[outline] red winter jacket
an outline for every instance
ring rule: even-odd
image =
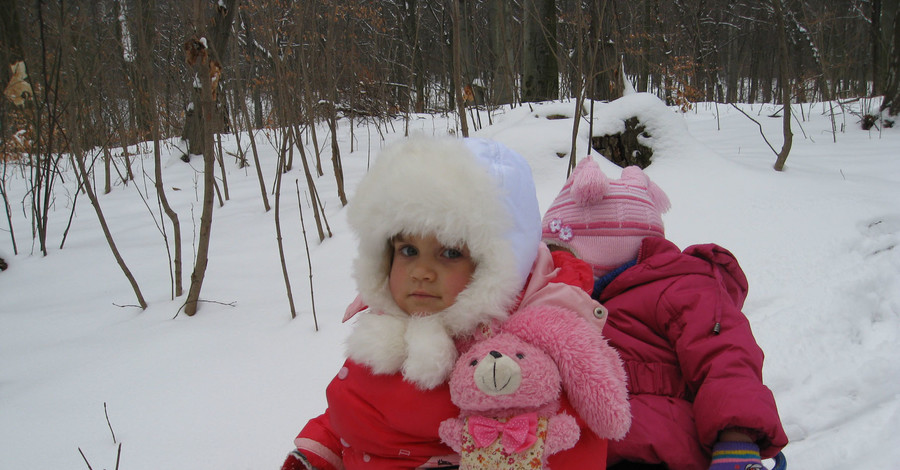
[[[609,443],[609,465],[622,461],[664,463],[672,470],[708,470],[710,463],[710,452],[719,432],[730,427],[757,437],[763,458],[773,457],[787,442],[772,393],[762,382],[763,353],[755,341],[748,321],[741,311],[747,291],[747,280],[733,254],[713,244],[692,246],[682,253],[674,244],[662,238],[650,237],[643,240],[637,264],[621,273],[601,292],[593,294],[610,310],[604,334],[625,362],[633,417],[631,429],[623,441]]]
[[[442,420],[460,415],[459,409],[451,403],[448,385],[444,384],[431,390],[423,391],[404,379],[400,373],[375,375],[365,366],[348,359],[326,391],[329,406],[325,413],[309,421],[295,440],[295,445],[314,467],[325,470],[349,469],[386,470],[425,468],[452,468],[459,463],[459,456],[439,440],[438,427]],[[585,283],[590,284],[590,267],[582,262],[556,259],[563,266],[556,266],[547,247],[542,247],[522,297],[521,305],[551,304],[570,308],[591,319],[597,303],[584,294]],[[576,446],[548,458],[550,467],[562,470],[581,468],[602,468],[606,459],[607,441],[598,437],[579,420],[582,436]],[[563,396],[562,404],[567,414],[578,416]],[[459,349],[466,349],[466,344],[458,341]]]

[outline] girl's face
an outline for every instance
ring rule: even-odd
[[[393,252],[389,282],[389,286],[393,299],[402,310],[411,315],[424,316],[439,312],[451,306],[459,293],[463,291],[469,282],[476,267],[466,246],[458,247],[443,246],[434,235],[423,236],[399,235],[392,239],[391,244]]]

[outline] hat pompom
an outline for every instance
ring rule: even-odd
[[[622,170],[621,180],[630,180],[641,186],[645,186],[648,195],[655,208],[661,213],[666,213],[671,207],[670,201],[665,192],[646,175],[640,167],[636,166],[628,166]]]
[[[591,205],[600,202],[609,189],[609,181],[596,162],[589,155],[578,163],[572,174],[572,181],[571,192],[574,200],[581,205]]]

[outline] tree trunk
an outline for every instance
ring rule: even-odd
[[[336,63],[338,53],[336,49],[337,38],[335,33],[336,25],[329,21],[327,41],[325,45],[326,65],[326,73],[331,79],[326,82],[330,102],[326,109],[327,114],[327,122],[330,131],[332,168],[336,184],[338,196],[342,206],[346,206],[348,201],[345,192],[343,170],[337,132],[337,113],[338,93],[337,84],[340,80],[338,67]]]
[[[139,121],[146,125],[154,147],[154,174],[156,194],[162,208],[172,224],[173,231],[174,259],[169,260],[172,265],[173,297],[180,297],[183,293],[183,277],[182,246],[180,222],[176,213],[172,208],[167,198],[163,182],[160,146],[161,141],[159,119],[155,112],[157,100],[156,82],[152,76],[152,53],[155,40],[155,32],[152,27],[155,23],[155,0],[138,0],[137,13],[131,16],[134,25],[135,55],[140,59],[135,62],[133,70],[135,81],[144,85],[136,88],[136,100],[139,104],[138,108],[145,114]],[[166,241],[168,253],[168,239]],[[109,161],[108,157],[104,160]]]
[[[270,211],[270,206],[266,192],[264,179],[258,155],[258,151],[255,138],[255,128],[249,128],[248,131],[248,137],[250,142],[259,185],[264,206],[265,212]],[[247,122],[249,127],[250,119],[249,113],[247,107],[246,102],[242,101],[237,106]]]
[[[200,124],[203,147],[203,158],[204,168],[202,209],[196,258],[193,271],[192,270],[190,288],[185,303],[185,312],[188,316],[192,316],[197,312],[200,293],[205,276],[208,260],[214,202],[214,188],[215,182],[214,169],[215,157],[212,142],[211,122],[214,118],[214,105],[209,75],[206,71],[207,66],[196,67],[198,74],[201,78],[201,88],[202,102],[199,113],[202,118]]]
[[[610,14],[611,8],[606,0],[595,2],[591,9],[589,34],[591,38],[591,86],[591,99],[611,101],[623,96],[617,78],[618,72],[618,53],[616,43],[612,38],[613,29],[611,22],[614,15]]]
[[[896,33],[896,19],[900,5],[900,0],[872,0],[871,40],[872,48],[873,95],[886,94],[890,73],[896,73],[896,67],[893,57],[896,53],[896,48],[893,44]]]
[[[279,153],[276,175],[275,174],[274,215],[277,242],[284,281],[292,319],[296,317],[296,311],[293,299],[291,284],[284,252],[284,247],[281,228],[280,217],[280,199],[283,176],[285,172],[283,168],[287,160],[287,149],[294,145],[287,136],[291,133],[290,128],[284,130],[287,144],[283,146]]]
[[[334,174],[336,182],[338,196],[342,206],[346,206],[348,202],[345,192],[344,185],[344,179],[340,148],[338,144],[337,127],[337,113],[333,105],[328,121],[331,134],[332,161]]]
[[[128,280],[135,294],[141,309],[146,310],[147,304],[133,275],[118,250],[102,211],[96,194],[91,184],[91,178],[86,169],[84,152],[80,150],[76,150],[73,154],[73,158],[76,162],[77,170],[80,174],[85,191],[90,200],[109,246],[120,268]]]
[[[580,11],[576,16],[576,20],[575,69],[573,75],[573,81],[572,85],[576,103],[573,115],[573,124],[567,176],[568,177],[576,166],[578,157],[577,152],[577,143],[579,135],[579,129],[583,114],[583,109],[585,98],[585,93],[586,73],[584,48],[585,36],[585,21]],[[592,136],[588,135],[588,154],[590,154],[591,144],[590,140]],[[592,125],[589,127],[589,135],[592,131]],[[592,123],[593,115],[589,117]]]
[[[889,64],[887,71],[885,80],[884,97],[881,108],[882,111],[887,110],[888,116],[897,117],[900,113],[900,10],[895,8],[894,13],[892,33],[892,40],[888,50]]]
[[[292,126],[294,134],[294,138],[300,150],[301,160],[303,167],[309,193],[310,201],[314,211],[314,216],[320,243],[325,239],[325,235],[323,227],[322,218],[318,201],[317,189],[314,182],[307,159],[306,153],[304,149],[304,145],[301,140],[299,130]]]
[[[26,72],[24,52],[22,46],[22,38],[17,8],[15,0],[0,0],[0,43],[4,47],[0,47],[0,88],[6,90],[12,77],[12,71],[11,67],[21,62],[22,71]],[[0,143],[4,142],[19,129],[14,129],[10,114],[4,109],[12,103],[5,97],[0,97]],[[20,91],[26,90],[23,86]],[[27,89],[32,89],[29,84]]]
[[[250,23],[250,15],[246,15],[243,11],[240,14],[246,37],[245,52],[250,61],[249,65],[250,75],[249,79],[243,82],[249,84],[258,72],[257,49],[253,32]],[[254,118],[252,122],[247,118],[248,130],[257,129],[261,129],[263,125],[262,102],[260,88],[259,84],[249,85],[254,107]],[[242,101],[241,107],[246,108],[246,103]],[[266,203],[267,208],[269,203]]]
[[[11,207],[9,203],[8,195],[5,189],[5,185],[7,180],[7,160],[3,158],[2,162],[3,170],[2,175],[0,175],[0,197],[2,197],[4,207],[14,256],[19,254],[18,252],[11,214]],[[5,263],[0,258],[0,271],[5,269]]]
[[[208,49],[195,49],[201,41],[195,39],[193,48],[187,49],[188,59],[200,81],[201,87],[200,91],[201,99],[199,108],[195,114],[200,119],[198,126],[204,164],[203,201],[196,258],[191,277],[191,285],[184,306],[186,315],[193,316],[198,310],[199,298],[207,267],[213,212],[215,177],[215,154],[213,148],[213,122],[217,120],[213,92],[212,76],[216,69],[215,57],[225,55],[225,45],[232,20],[235,14],[236,0],[229,0],[224,12],[221,6],[217,12],[217,20],[211,29],[211,38],[207,36],[207,44],[211,43],[218,48],[209,53]],[[198,16],[201,9],[199,0],[195,0],[195,10]],[[225,29],[225,31],[216,31],[216,27]],[[191,54],[197,54],[192,61]]]
[[[779,81],[781,86],[783,107],[783,134],[784,140],[782,148],[778,154],[774,168],[777,171],[782,171],[791,149],[793,136],[791,128],[791,81],[789,71],[789,52],[787,42],[787,33],[785,17],[783,9],[782,0],[772,0],[774,11],[777,29],[779,52]]]
[[[490,0],[488,5],[490,9],[491,35],[490,40],[493,61],[491,102],[498,105],[514,103],[515,97],[514,90],[515,85],[514,50],[510,20],[511,14],[508,0]]]
[[[459,0],[452,0],[453,8],[453,30],[452,39],[453,75],[456,86],[454,88],[454,94],[460,123],[461,133],[463,137],[469,137],[467,119],[465,111],[465,102],[462,95],[463,80],[461,66],[461,29],[460,25],[461,21],[461,14],[459,6]]]
[[[558,64],[556,56],[557,38],[556,34],[557,16],[555,0],[526,0],[523,2],[524,14],[523,71],[522,102],[540,101],[557,99],[559,91]]]
[[[882,40],[881,23],[882,0],[871,0],[871,35],[872,57],[872,70],[873,94],[880,94],[883,88],[882,81],[883,77],[882,66],[884,44]]]
[[[222,67],[226,62],[228,41],[230,36],[231,27],[238,8],[237,0],[227,0],[223,3],[219,2],[213,19],[203,34],[205,38],[209,61],[216,63],[204,68],[205,77],[198,74],[192,88],[192,105],[186,113],[184,129],[182,137],[188,145],[185,161],[189,159],[191,155],[203,154],[207,144],[204,140],[207,136],[211,139],[213,134],[224,127],[225,116],[218,106],[217,93],[212,93],[213,105],[213,112],[208,123],[202,124],[199,109],[204,98],[198,84],[210,79],[209,75],[219,73],[216,77],[216,82],[221,82]],[[204,126],[213,126],[208,133],[204,131]],[[185,44],[186,52],[191,53],[188,49],[190,44]]]
[[[407,87],[400,87],[399,93],[398,108],[401,112],[407,112],[412,108],[418,113],[424,112],[424,94],[421,85],[423,84],[422,69],[423,59],[419,39],[419,29],[418,4],[417,0],[397,0],[397,5],[401,15],[401,35],[402,40],[400,46],[403,50],[400,55],[401,70],[398,74],[401,79],[406,78]],[[404,74],[403,68],[407,69]]]

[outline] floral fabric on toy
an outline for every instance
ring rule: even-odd
[[[481,416],[471,416],[467,419],[463,437],[460,470],[471,469],[499,468],[513,470],[542,469],[544,442],[547,436],[548,422],[547,417],[539,417],[534,413],[508,418],[488,418]]]

